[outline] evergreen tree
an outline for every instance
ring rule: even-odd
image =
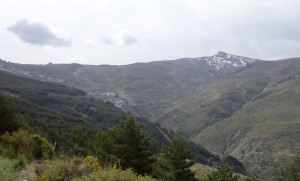
[[[188,157],[189,152],[188,147],[186,141],[177,136],[175,137],[174,137],[169,147],[164,147],[162,150],[162,156],[159,158],[154,167],[153,174],[156,177],[163,180],[182,181],[182,180],[187,181],[192,181],[196,180],[194,174],[190,169],[193,163],[186,160]]]
[[[88,145],[88,138],[87,134],[83,128],[81,126],[77,125],[72,130],[70,135],[69,146],[72,150],[73,154],[78,155],[84,154],[88,151],[86,149]]]
[[[129,116],[125,121],[120,123],[120,127],[114,127],[102,132],[98,132],[94,137],[90,149],[91,153],[96,155],[106,164],[113,164],[118,163],[123,169],[132,168],[137,174],[150,174],[152,170],[153,156],[152,152],[148,151],[149,138],[144,135],[140,130],[138,124],[134,118]]]
[[[281,175],[277,180],[280,181],[300,181],[300,159],[297,155],[295,158],[293,158],[285,170],[284,169]]]
[[[221,166],[218,170],[213,172],[210,174],[208,174],[208,181],[238,181],[240,177],[237,175],[233,175],[233,171],[230,167],[226,162],[222,162]]]
[[[106,131],[98,131],[95,135],[93,139],[90,144],[90,152],[98,157],[104,165],[115,164],[118,160],[117,156],[115,155],[117,146],[115,142],[116,142],[116,138],[120,128],[114,127],[112,128],[111,128]]]
[[[15,117],[14,113],[12,100],[0,93],[0,130],[0,135],[7,131],[10,132],[12,132],[18,129],[18,122],[14,119]]]
[[[115,154],[120,159],[120,163],[123,168],[132,168],[139,174],[151,173],[153,160],[152,156],[153,154],[148,149],[149,142],[149,138],[144,135],[141,131],[136,121],[133,117],[129,116],[124,122],[121,122],[118,134],[117,134],[115,143],[117,146]]]

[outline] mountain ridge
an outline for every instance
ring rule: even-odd
[[[284,167],[290,158],[300,152],[299,137],[299,119],[300,115],[298,112],[300,103],[299,99],[300,81],[300,58],[270,62],[263,61],[254,63],[236,72],[231,76],[224,79],[196,92],[192,95],[167,112],[165,116],[161,118],[163,125],[177,128],[179,132],[182,132],[195,142],[200,143],[212,152],[227,155],[232,155],[242,161],[256,178],[260,178],[267,180],[274,178],[280,173],[280,169]],[[192,130],[186,129],[190,126]]]
[[[228,67],[227,55],[231,59],[235,61],[242,59],[242,57],[229,54],[224,55],[224,51],[215,55],[210,57],[211,61],[218,57],[217,63],[225,62],[223,68],[217,68],[215,63],[210,65],[203,59],[208,59],[208,57],[203,58],[186,58],[169,61],[160,61],[145,63],[138,63],[127,65],[100,65],[96,66],[92,65],[68,64],[25,65],[6,62],[0,62],[0,69],[38,80],[54,82],[81,89],[87,92],[98,94],[99,93],[115,93],[116,97],[109,100],[119,107],[151,120],[155,121],[162,112],[174,102],[184,97],[210,83],[223,78],[228,74],[234,72],[246,64],[240,64],[240,66],[233,66],[234,62]],[[250,58],[244,58],[246,62]],[[105,96],[103,100],[108,100]],[[238,58],[232,58],[233,56]]]

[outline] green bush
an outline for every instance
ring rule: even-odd
[[[54,155],[54,147],[49,143],[47,139],[41,136],[36,134],[32,134],[31,136],[30,134],[30,140],[31,146],[33,146],[32,150],[32,154],[34,158],[38,159],[45,158],[52,158]]]
[[[14,132],[11,134],[7,132],[3,135],[1,136],[1,140],[4,146],[5,151],[4,152],[7,156],[11,158],[15,158],[19,155],[22,154],[26,156],[28,158],[34,159],[51,158],[54,156],[54,152],[53,147],[48,141],[47,139],[39,135],[35,134],[29,134],[28,131],[23,130],[19,130],[19,131]]]
[[[84,181],[93,181],[97,180],[114,181],[154,181],[156,180],[148,176],[142,176],[138,175],[131,169],[124,170],[118,169],[116,165],[104,168],[97,158],[97,157],[89,155],[84,158],[80,157],[74,157],[63,160],[44,160],[41,164],[37,164],[34,170],[36,176],[35,181],[61,181],[65,180]]]
[[[93,181],[97,180],[114,181],[154,181],[156,180],[148,176],[142,176],[138,175],[135,173],[130,169],[122,170],[114,168],[109,168],[107,169],[102,169],[95,171],[90,174],[83,176],[79,178],[73,179],[76,181]]]
[[[35,169],[34,167],[34,172],[35,172],[37,176],[35,179],[35,181],[61,181],[66,180],[65,177],[65,173],[68,167],[68,162],[63,160],[54,160],[52,161],[45,161],[44,164],[40,165],[38,165]]]

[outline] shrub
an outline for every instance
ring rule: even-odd
[[[40,166],[35,168],[35,170],[34,170],[37,175],[35,181],[61,181],[65,180],[65,172],[68,166],[68,163],[64,161],[53,161],[46,163],[46,165],[40,165]]]
[[[5,147],[6,152],[5,150],[6,155],[10,157],[11,158],[15,158],[20,154],[24,154],[28,156],[31,156],[32,148],[30,144],[30,140],[28,131],[20,130],[15,132],[14,131],[11,135],[7,132],[5,132],[5,134],[1,136],[1,139],[6,148]]]
[[[154,181],[154,179],[148,176],[140,176],[135,173],[130,169],[125,170],[117,169],[116,166],[103,168],[98,161],[97,157],[93,156],[88,156],[84,158],[78,157],[73,157],[66,160],[45,160],[42,164],[38,164],[34,171],[37,176],[35,181],[54,181],[67,180],[86,181],[84,180],[91,181],[99,180],[112,181]]]
[[[53,146],[49,143],[47,139],[39,135],[35,134],[29,134],[28,131],[22,130],[21,130],[11,133],[10,135],[7,131],[4,135],[1,136],[1,141],[3,142],[5,151],[4,152],[5,154],[11,158],[16,158],[18,154],[22,154],[30,158],[36,159],[47,158],[52,158],[54,155],[54,151]]]
[[[97,157],[91,156],[86,156],[84,160],[84,164],[90,169],[99,169],[100,167],[100,165],[98,161]]]
[[[71,158],[67,160],[56,160],[48,161],[44,162],[47,164],[40,165],[34,169],[37,176],[36,181],[40,181],[47,180],[52,181],[67,180],[71,180],[74,178],[89,174],[94,171],[100,170],[101,168],[99,163],[97,159],[97,157],[92,156],[88,156],[84,158],[85,159],[76,156]]]
[[[52,158],[54,155],[54,150],[53,146],[49,143],[47,139],[41,136],[36,134],[32,134],[31,136],[30,134],[30,145],[33,146],[32,150],[32,154],[34,158],[38,159],[45,158]]]
[[[149,181],[154,181],[156,180],[148,176],[142,176],[138,175],[135,173],[130,169],[122,170],[114,168],[107,168],[109,169],[102,170],[102,169],[95,171],[90,174],[83,176],[79,178],[73,179],[76,181],[93,181],[97,180],[102,181],[102,180],[109,181]]]

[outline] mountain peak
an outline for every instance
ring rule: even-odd
[[[208,65],[212,66],[217,70],[221,70],[228,69],[236,67],[243,67],[249,64],[253,63],[257,61],[256,59],[249,58],[241,56],[239,56],[227,53],[222,51],[218,51],[216,55],[207,57],[202,57],[198,58],[198,60],[205,61]]]

